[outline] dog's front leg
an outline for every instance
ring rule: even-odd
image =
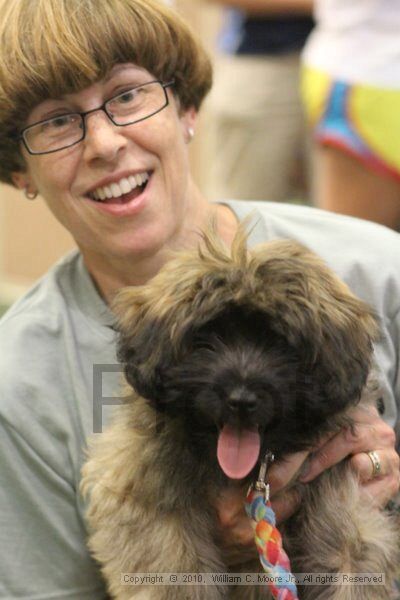
[[[204,579],[196,574],[222,573],[226,570],[220,559],[219,551],[213,541],[214,526],[211,517],[197,508],[190,510],[172,512],[162,515],[154,513],[136,502],[122,512],[118,523],[117,511],[113,513],[113,522],[103,524],[91,538],[91,546],[102,565],[102,569],[109,586],[111,597],[117,600],[224,600],[229,598],[227,587],[216,578],[215,582],[208,580],[209,585],[204,585]],[[178,577],[183,585],[174,585],[174,576]]]
[[[399,558],[399,523],[386,513],[373,506],[372,502],[360,493],[360,488],[356,477],[348,464],[342,463],[320,475],[315,481],[302,487],[303,497],[300,510],[287,525],[284,536],[294,572],[310,574],[309,581],[314,584],[301,586],[299,595],[302,600],[390,600],[391,584],[398,570]],[[351,579],[352,574],[365,574],[364,580]],[[371,576],[371,584],[367,585],[367,576]],[[375,573],[378,578],[373,580]]]

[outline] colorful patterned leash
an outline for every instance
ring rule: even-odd
[[[268,581],[268,586],[275,600],[298,600],[297,590],[291,570],[289,559],[282,545],[282,538],[276,526],[276,518],[269,499],[269,486],[266,482],[267,465],[274,460],[273,454],[268,452],[261,464],[259,475],[257,482],[250,486],[246,501],[246,511],[249,517],[255,521],[255,541],[259,555],[261,564],[265,572],[271,576],[271,581]]]

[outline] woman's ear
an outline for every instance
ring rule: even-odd
[[[22,171],[20,172],[12,172],[11,176],[14,184],[18,189],[23,190],[29,187],[30,183],[30,179],[28,173]]]
[[[33,199],[33,197],[37,195],[37,191],[36,186],[32,183],[31,178],[26,171],[17,171],[11,173],[12,180],[15,186],[20,190],[24,191],[26,195],[30,195],[29,199]]]

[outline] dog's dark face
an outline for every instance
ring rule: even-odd
[[[209,310],[200,311],[212,295],[202,297],[203,282],[196,279],[197,293],[190,297],[193,314],[185,310],[179,323],[179,310],[172,325],[165,319],[150,318],[147,309],[133,336],[130,331],[121,337],[119,357],[124,364],[127,381],[159,411],[181,422],[194,453],[210,453],[217,457],[221,468],[230,478],[241,479],[251,472],[260,454],[270,450],[277,456],[307,448],[323,433],[335,427],[334,417],[358,400],[366,381],[370,364],[371,339],[359,322],[360,336],[357,340],[347,325],[335,325],[336,314],[323,319],[314,312],[307,313],[307,303],[303,297],[292,300],[285,290],[286,305],[279,300],[280,311],[256,301],[257,289],[255,283],[251,292],[241,298],[226,297],[219,291],[221,302],[210,301]],[[263,263],[255,282],[261,287],[266,271]],[[218,286],[227,286],[218,273]],[[307,274],[301,274],[297,265],[296,276],[307,278]],[[334,299],[339,309],[342,298]],[[349,306],[355,300],[348,298]]]
[[[274,332],[264,314],[244,307],[227,307],[222,314],[185,339],[185,351],[180,360],[164,369],[160,364],[155,388],[139,388],[140,393],[148,398],[156,409],[184,422],[188,440],[194,451],[200,452],[206,446],[217,456],[226,474],[235,479],[245,477],[251,470],[258,458],[268,450],[279,456],[307,448],[323,433],[333,427],[331,417],[358,399],[367,376],[367,363],[363,372],[355,373],[351,395],[328,395],[330,381],[322,379],[317,364],[313,366],[307,361],[308,352],[292,348],[283,337]],[[131,382],[137,385],[139,380],[135,377]]]

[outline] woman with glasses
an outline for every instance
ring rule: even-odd
[[[189,171],[188,146],[193,136],[198,110],[211,85],[211,66],[203,50],[181,19],[162,3],[152,0],[0,0],[0,180],[21,189],[30,201],[40,194],[55,217],[74,237],[78,249],[58,263],[6,314],[0,325],[0,477],[1,597],[85,599],[106,598],[105,587],[85,545],[84,507],[78,489],[87,438],[105,423],[110,405],[118,404],[120,369],[115,356],[115,335],[110,303],[120,287],[148,282],[166,262],[171,251],[197,245],[200,231],[214,215],[221,239],[229,246],[240,221],[253,211],[250,245],[276,237],[297,239],[319,253],[380,316],[384,334],[376,352],[382,378],[381,419],[376,408],[356,415],[359,423],[352,435],[343,431],[316,451],[305,480],[309,481],[324,469],[350,455],[365,489],[383,506],[398,489],[399,478],[393,431],[399,399],[398,359],[400,327],[399,239],[396,235],[377,226],[302,207],[225,200],[212,206],[197,188]],[[223,499],[220,513],[230,559],[252,547],[252,531],[242,511],[243,499],[234,495]],[[282,519],[295,509],[296,499],[278,493],[304,460],[304,453],[270,470],[277,514]],[[371,468],[371,449],[381,471]]]

